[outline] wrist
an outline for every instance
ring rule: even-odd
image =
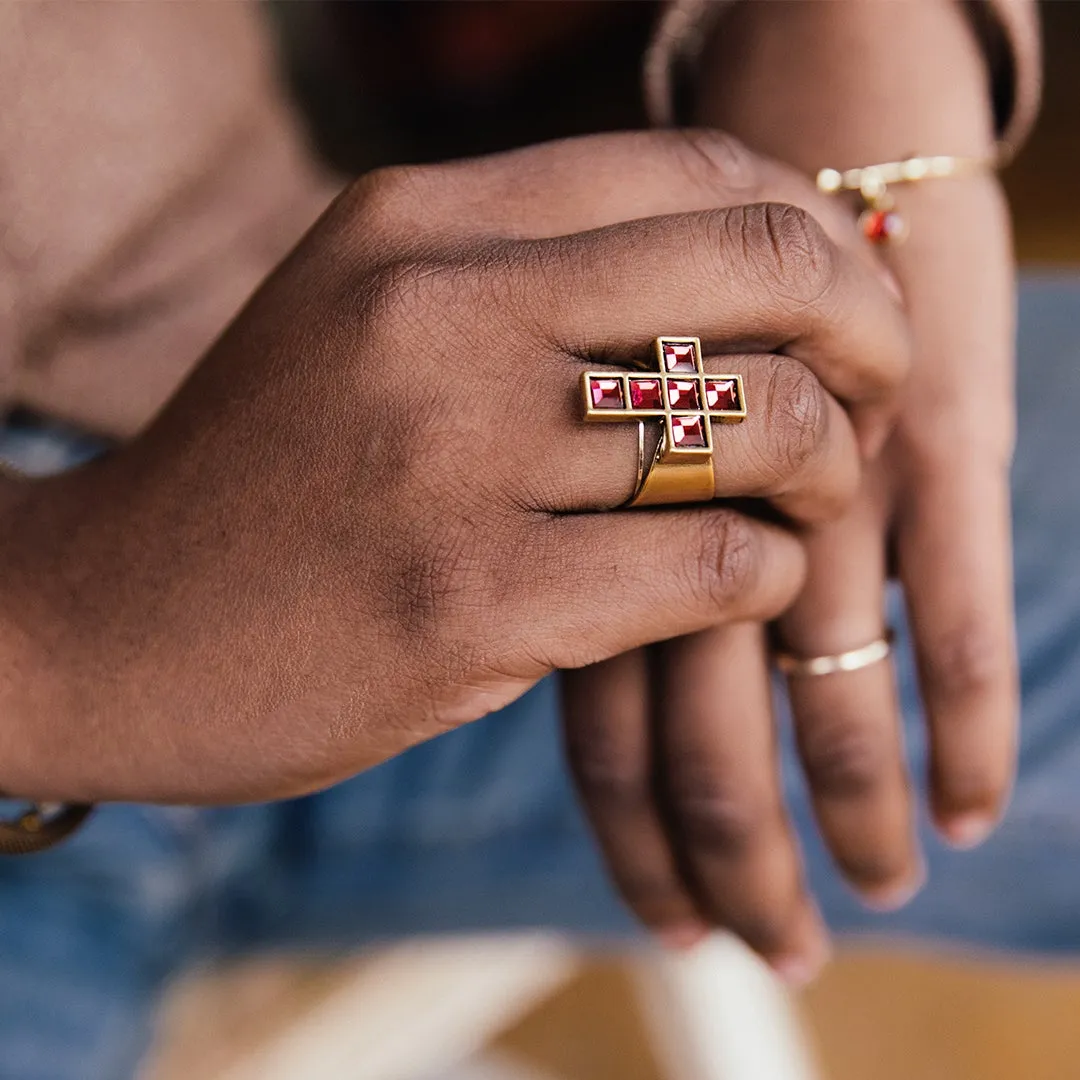
[[[71,520],[64,520],[63,501],[53,487],[56,481],[26,481],[0,476],[0,562],[4,567],[0,596],[0,791],[19,798],[62,801],[84,797],[78,789],[87,759],[85,746],[76,747],[70,728],[76,696],[70,692],[69,665],[57,659],[71,648],[70,614],[63,611],[72,583],[72,563],[50,538],[71,533]],[[90,704],[84,694],[79,701],[83,709]]]
[[[44,677],[44,653],[34,646],[36,635],[29,631],[21,612],[19,619],[13,616],[14,605],[9,606],[10,598],[5,595],[5,615],[0,621],[0,791],[13,797],[43,799],[54,793],[46,790],[41,769],[43,762],[42,747],[34,746],[42,729],[34,722],[32,702],[39,701],[50,680]],[[55,750],[52,757],[59,758],[64,756]]]
[[[912,153],[982,156],[994,152],[994,131],[985,60],[960,4],[950,0],[924,0],[918,3],[886,4],[855,0],[804,0],[796,3],[738,4],[703,55],[698,120],[731,132],[755,148],[812,173],[825,166],[844,168],[907,156]]]

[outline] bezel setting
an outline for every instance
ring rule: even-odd
[[[716,374],[704,371],[700,341],[697,337],[664,336],[656,339],[656,370],[647,372],[589,371],[582,374],[581,381],[585,408],[584,419],[589,422],[623,422],[655,419],[663,421],[662,443],[657,455],[658,462],[700,462],[710,458],[713,450],[712,423],[740,423],[747,414],[742,376],[738,374]],[[605,388],[601,404],[594,403],[594,388],[602,382]],[[619,383],[617,396],[611,383],[614,379]]]

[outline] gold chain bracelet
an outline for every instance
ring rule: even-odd
[[[908,231],[907,221],[895,210],[895,201],[889,189],[890,185],[921,182],[925,180],[954,178],[992,170],[996,164],[993,156],[971,157],[938,155],[934,156],[913,156],[905,159],[844,170],[825,168],[818,172],[816,180],[818,190],[825,194],[857,193],[865,204],[858,223],[867,239],[875,243],[901,242],[906,236]]]
[[[43,851],[63,841],[77,830],[86,820],[94,808],[92,804],[56,803],[31,803],[18,817],[0,820],[0,855],[24,855]],[[0,798],[7,798],[1,792]]]

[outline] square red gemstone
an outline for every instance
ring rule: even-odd
[[[662,409],[663,405],[660,379],[649,379],[631,378],[630,383],[630,399],[633,407],[639,409]]]
[[[674,409],[690,410],[699,408],[699,400],[698,385],[696,381],[682,380],[669,380],[667,384],[669,404]]]
[[[594,408],[603,409],[619,409],[624,408],[624,401],[621,380],[612,378],[590,378],[589,383],[590,398]]]
[[[738,411],[740,407],[737,380],[733,379],[707,379],[704,384],[706,404],[710,410],[719,411]]]
[[[665,369],[670,372],[693,372],[697,370],[697,365],[694,344],[662,341],[661,347]]]
[[[671,418],[672,433],[673,441],[677,447],[688,448],[698,447],[703,448],[707,446],[704,428],[703,417],[699,416],[676,416]]]

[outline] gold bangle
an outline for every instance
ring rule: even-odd
[[[932,179],[949,179],[993,170],[996,159],[992,156],[969,156],[938,155],[934,156],[912,156],[905,159],[842,170],[823,168],[818,172],[816,182],[818,190],[824,194],[858,193],[865,205],[858,222],[866,238],[875,243],[898,242],[907,236],[907,222],[894,208],[895,202],[889,190],[890,185],[919,182]]]

